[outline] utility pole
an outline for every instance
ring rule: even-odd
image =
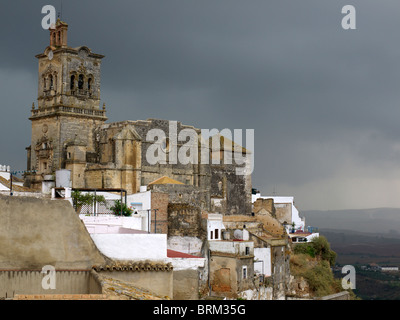
[[[148,233],[152,232],[151,231],[151,222],[150,218],[151,214],[151,209],[147,209],[148,217],[147,223]]]
[[[36,170],[23,170],[21,171],[10,171],[10,196],[13,196],[12,183],[13,185],[13,175],[16,175],[18,173],[36,173]]]
[[[155,228],[154,226],[155,232],[153,233],[157,233],[156,225],[157,221],[157,210],[159,209],[154,209],[155,215]]]
[[[10,172],[10,196],[13,196],[12,188],[12,184],[13,172]]]

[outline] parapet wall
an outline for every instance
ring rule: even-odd
[[[4,196],[0,194],[0,270],[40,270],[46,265],[51,265],[57,270],[90,270],[94,264],[103,264],[107,258],[102,255],[95,245],[84,225],[68,201],[60,200],[40,199],[25,197]]]

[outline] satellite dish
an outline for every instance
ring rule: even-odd
[[[242,230],[237,229],[237,230],[234,231],[234,238],[237,239],[243,239],[243,234]]]

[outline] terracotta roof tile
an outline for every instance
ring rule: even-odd
[[[183,252],[179,252],[174,250],[167,249],[167,257],[172,258],[201,258],[201,257],[184,253]]]
[[[158,184],[179,184],[183,185],[185,184],[181,182],[173,179],[166,176],[164,176],[162,177],[157,179],[150,183],[149,184],[149,185]]]

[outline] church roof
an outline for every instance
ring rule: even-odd
[[[211,137],[207,140],[204,143],[210,147],[211,149],[214,148],[213,143],[213,137],[217,137],[219,140],[219,145],[217,146],[217,150],[225,151],[225,143],[228,147],[229,144],[231,147],[231,149],[227,151],[233,150],[231,151],[241,150],[243,154],[244,153],[251,153],[249,150],[224,136],[220,134]]]
[[[149,184],[149,185],[160,184],[179,184],[184,185],[184,183],[178,181],[173,179],[166,176],[164,176],[155,180],[150,183]]]

